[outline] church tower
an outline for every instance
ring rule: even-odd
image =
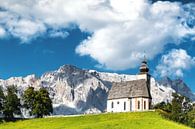
[[[141,65],[139,69],[139,74],[138,75],[139,79],[145,79],[147,84],[147,87],[150,95],[151,97],[151,92],[150,94],[151,88],[151,81],[150,83],[151,79],[151,75],[149,73],[149,68],[147,62],[146,56],[144,56],[144,59],[141,63]],[[150,98],[149,101],[149,110],[151,107],[151,99],[153,98]]]
[[[140,69],[139,74],[148,74],[149,73],[149,69],[147,63],[146,57],[144,55],[144,60],[143,60],[139,69],[139,71]]]
[[[149,67],[148,66],[146,57],[144,55],[144,59],[141,63],[141,67],[140,65],[138,76],[138,79],[145,79],[147,81],[149,89],[150,89],[150,79],[151,75],[149,73]]]

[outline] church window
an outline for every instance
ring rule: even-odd
[[[140,109],[140,101],[138,101],[138,109]]]
[[[146,109],[146,101],[144,101],[144,109]]]
[[[124,110],[126,110],[126,102],[124,102]]]
[[[130,111],[132,111],[132,99],[130,99]]]
[[[114,103],[112,101],[111,106],[111,108],[114,108]]]

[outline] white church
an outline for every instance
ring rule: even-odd
[[[151,108],[152,96],[151,98],[150,87],[150,81],[149,68],[148,68],[146,59],[143,60],[141,65],[139,73],[140,74],[136,75],[136,80],[130,81],[121,82],[113,83],[112,88],[110,89],[107,101],[107,112],[121,112],[140,111],[146,111],[150,109]]]

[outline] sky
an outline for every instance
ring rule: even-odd
[[[0,0],[0,78],[5,79],[15,76],[25,76],[31,74],[39,76],[46,72],[54,70],[65,64],[70,64],[85,69],[92,69],[107,72],[113,72],[123,74],[137,74],[140,64],[145,54],[147,58],[151,75],[158,79],[168,76],[174,79],[178,78],[183,79],[190,88],[195,92],[195,27],[195,2],[192,0],[182,0],[160,1],[156,0],[152,1],[148,0],[62,0]]]

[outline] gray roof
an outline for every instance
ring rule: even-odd
[[[123,82],[113,83],[112,87],[109,92],[108,99],[112,99],[127,98],[142,97],[151,98],[150,92],[145,79],[141,79],[139,80],[129,81]]]

